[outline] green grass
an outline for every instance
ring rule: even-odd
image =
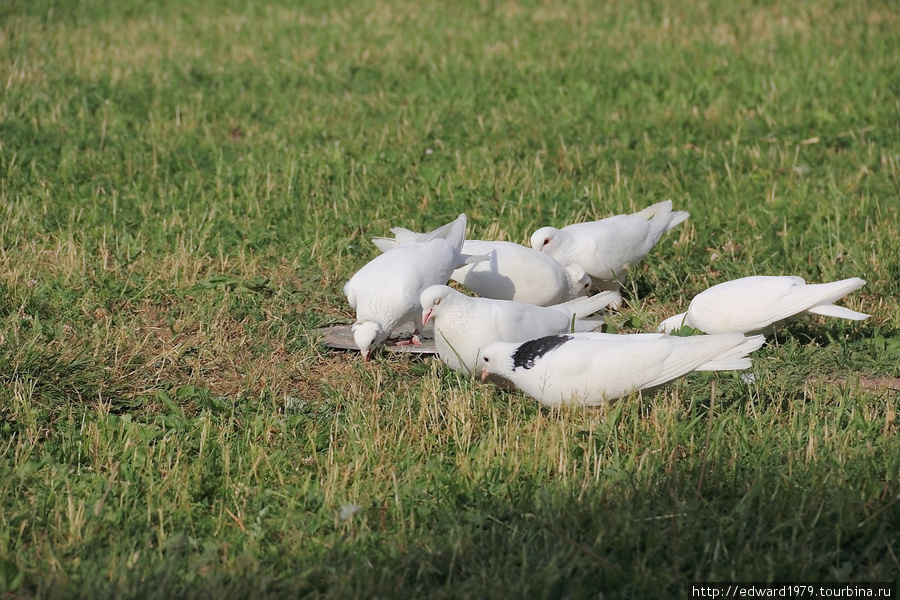
[[[892,2],[562,2],[145,2],[6,0],[0,11],[0,597],[537,597],[687,597],[690,581],[900,581],[900,305],[900,15]],[[793,274],[818,282],[859,275],[869,283],[844,303],[874,316],[861,324],[815,317],[796,322],[755,356],[752,385],[730,374],[694,374],[657,392],[600,410],[547,411],[528,398],[461,377],[432,360],[381,354],[372,362],[322,348],[311,329],[353,319],[340,288],[377,251],[367,240],[397,225],[427,231],[466,211],[472,236],[525,241],[533,229],[635,210],[667,198],[692,215],[628,277],[625,309],[609,319],[615,331],[650,330],[714,282],[752,274]]]

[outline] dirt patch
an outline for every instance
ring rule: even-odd
[[[883,376],[875,377],[861,377],[855,378],[828,378],[823,380],[813,379],[809,383],[824,383],[829,385],[846,386],[855,386],[868,391],[878,392],[883,391],[900,392],[900,377]]]

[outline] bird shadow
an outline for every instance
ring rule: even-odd
[[[767,336],[767,344],[778,346],[792,338],[801,345],[812,345],[825,346],[838,343],[854,345],[881,337],[887,339],[896,338],[900,339],[900,330],[869,320],[857,322],[848,322],[831,319],[803,318],[786,323]]]
[[[645,274],[641,273],[630,274],[625,284],[621,286],[620,292],[624,301],[630,304],[634,301],[640,301],[649,296],[655,291]]]

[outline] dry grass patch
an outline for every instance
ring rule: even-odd
[[[811,383],[823,383],[830,386],[841,387],[848,387],[880,395],[892,395],[900,391],[900,377],[888,376],[883,376],[869,377],[861,376],[844,378],[844,377],[820,379],[812,379],[808,381]]]

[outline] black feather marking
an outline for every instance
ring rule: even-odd
[[[513,360],[513,370],[519,367],[521,367],[527,370],[533,368],[535,360],[539,358],[548,352],[560,346],[574,337],[563,335],[551,335],[526,342],[520,345],[512,356]]]

